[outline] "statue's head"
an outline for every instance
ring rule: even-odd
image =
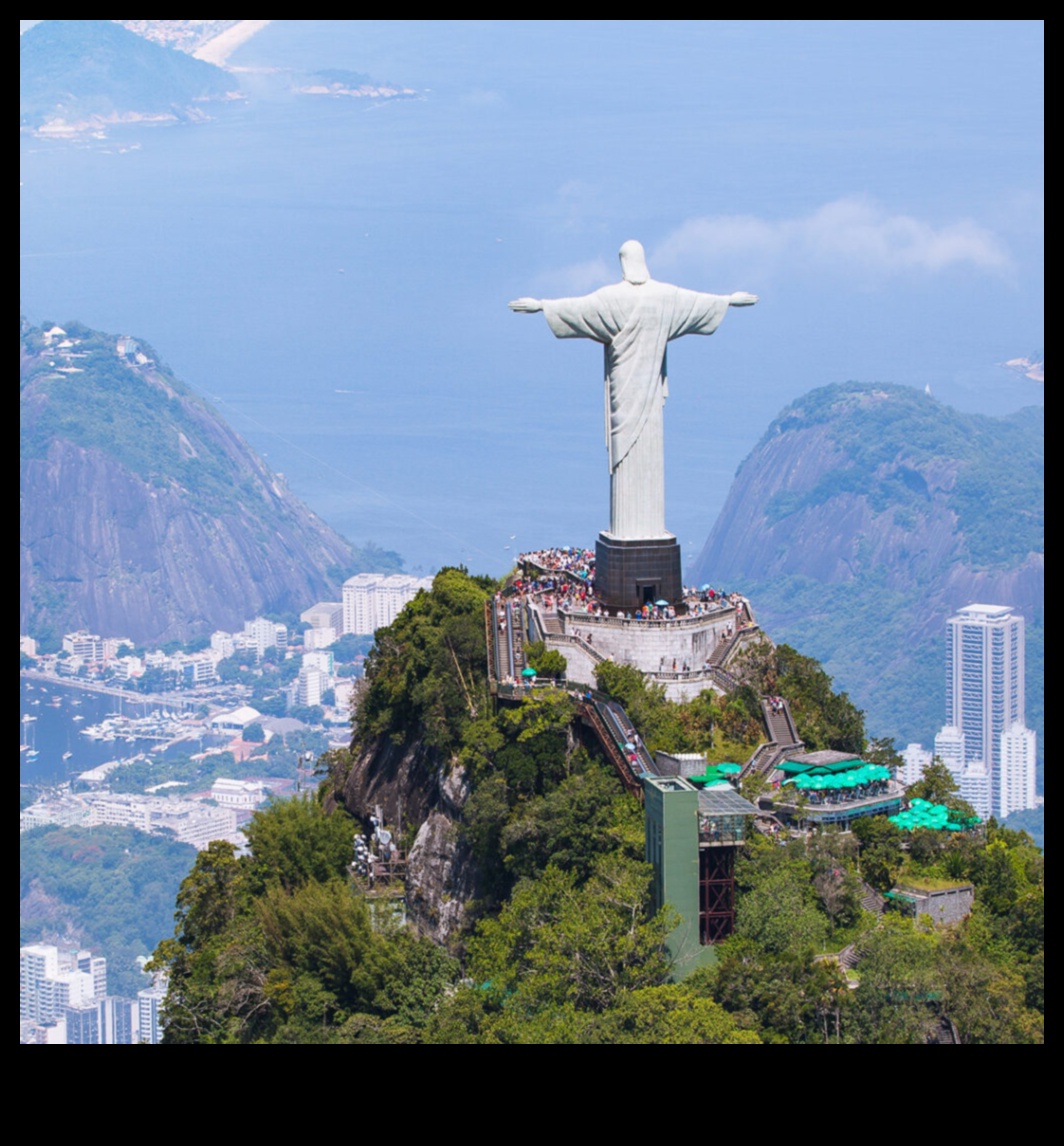
[[[635,240],[628,240],[622,244],[619,254],[624,281],[636,285],[644,284],[651,278],[647,267],[644,249],[641,243]]]

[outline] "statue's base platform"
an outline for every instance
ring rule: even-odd
[[[595,593],[600,602],[612,609],[634,610],[662,599],[675,606],[682,606],[683,594],[680,545],[675,538],[621,540],[601,532],[596,544]]]

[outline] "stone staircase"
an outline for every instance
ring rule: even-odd
[[[769,777],[787,754],[802,748],[788,703],[784,699],[778,711],[768,698],[761,698],[762,713],[769,740],[758,748],[742,770],[741,779],[756,773]]]
[[[862,881],[862,887],[863,893],[861,899],[861,905],[864,909],[877,915],[882,915],[885,909],[886,901],[884,897],[868,884]]]
[[[562,635],[562,626],[561,621],[555,612],[549,612],[542,610],[538,611],[540,625],[545,635],[550,636],[558,636]]]

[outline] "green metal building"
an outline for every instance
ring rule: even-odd
[[[654,870],[653,892],[655,909],[667,905],[677,912],[680,919],[666,942],[674,964],[674,978],[681,979],[697,968],[715,962],[714,944],[728,937],[734,929],[735,907],[734,867],[736,851],[743,844],[757,809],[725,782],[699,789],[679,776],[645,776],[644,781],[645,803],[645,855]]]

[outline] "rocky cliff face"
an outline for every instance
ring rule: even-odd
[[[20,460],[20,631],[63,631],[82,627],[143,642],[190,639],[218,628],[233,629],[258,612],[296,610],[339,592],[338,578],[327,573],[351,567],[352,549],[290,494],[283,484],[217,415],[155,360],[153,353],[130,342],[74,327],[47,337],[39,330],[23,331],[20,360],[21,455]]]
[[[874,733],[926,738],[942,720],[943,629],[948,614],[973,601],[1011,604],[1036,621],[1044,606],[1044,419],[1041,407],[999,419],[960,414],[919,392],[895,386],[846,384],[813,391],[783,411],[739,470],[725,505],[697,561],[694,579],[754,591],[758,615],[774,635],[815,655],[867,713]],[[1029,716],[1039,708],[1041,647],[1029,649]]]
[[[977,453],[994,450],[994,442],[978,442],[962,423],[967,419],[914,392],[905,393],[896,387],[836,388],[828,417],[823,417],[819,400],[807,414],[798,403],[774,422],[767,435],[740,468],[725,505],[698,560],[696,577],[765,580],[798,575],[829,584],[845,583],[876,572],[888,588],[903,590],[932,583],[958,605],[983,592],[1026,609],[1037,606],[1044,597],[1044,551],[1027,549],[1028,538],[1017,536],[999,561],[978,560],[961,516],[970,508],[957,506],[958,480],[983,460]],[[955,418],[971,449],[937,455],[919,444],[929,428],[910,438],[903,423],[943,422],[942,438],[949,439]],[[876,430],[875,413],[889,403],[904,404],[902,424],[894,417]],[[1041,434],[1028,434],[1028,454],[1036,453],[1041,474]],[[864,415],[861,428],[846,429],[843,424],[857,410]],[[986,511],[999,491],[988,486]],[[1029,459],[1015,456],[1017,468]]]
[[[466,904],[477,896],[476,868],[467,846],[461,841],[458,824],[470,790],[464,771],[414,738],[399,746],[384,736],[356,754],[343,788],[343,804],[350,813],[366,820],[379,807],[388,825],[419,825],[415,840],[408,854],[406,900],[409,917],[422,933],[445,945],[462,930]]]

